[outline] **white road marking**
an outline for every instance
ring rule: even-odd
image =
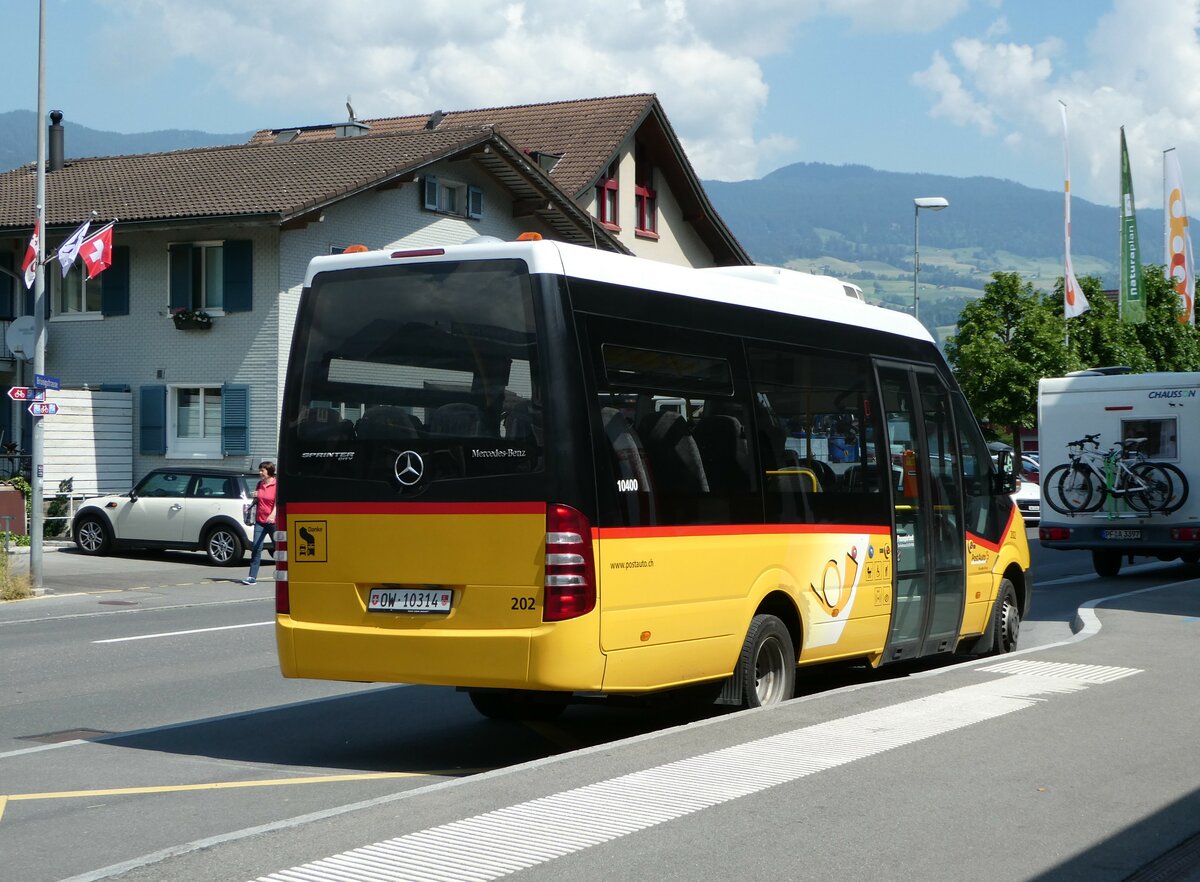
[[[271,625],[275,624],[274,620],[266,622],[261,622],[197,629],[134,636],[91,641],[94,644],[107,644],[159,638],[205,633]]]
[[[992,666],[1013,671],[1008,676],[760,739],[544,797],[366,846],[259,878],[258,882],[331,882],[350,879],[459,880],[492,880],[800,778],[1040,704],[1045,696],[1069,694],[1140,672],[1137,668],[1014,661]]]

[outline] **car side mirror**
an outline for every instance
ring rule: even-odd
[[[1014,451],[1009,446],[993,442],[988,446],[995,459],[996,471],[993,475],[992,480],[993,495],[1008,495],[1016,492],[1018,487]]]

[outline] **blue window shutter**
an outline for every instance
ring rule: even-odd
[[[174,309],[185,309],[189,310],[193,309],[192,279],[193,246],[189,244],[171,244],[169,248],[169,308]]]
[[[223,244],[223,308],[226,312],[249,311],[253,308],[252,289],[252,273],[253,255],[252,242],[248,240],[226,240]]]
[[[422,193],[423,207],[428,210],[438,210],[438,181],[437,177],[430,175],[426,175],[423,182]]]
[[[481,188],[470,185],[467,189],[467,213],[469,218],[474,219],[481,219],[483,214],[483,192]]]
[[[165,385],[152,385],[139,387],[139,408],[140,452],[144,454],[166,454],[166,423],[167,391]]]
[[[221,428],[222,452],[226,455],[245,455],[250,453],[249,438],[249,399],[250,387],[246,385],[225,384],[222,388],[222,424]]]
[[[99,277],[101,288],[101,313],[106,316],[129,315],[130,251],[129,246],[118,246],[113,248],[111,253],[112,261],[110,265]]]

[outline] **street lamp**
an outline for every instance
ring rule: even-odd
[[[949,206],[948,200],[943,197],[918,197],[914,200],[914,262],[913,279],[914,301],[914,317],[919,319],[918,273],[920,268],[919,259],[919,210],[924,209],[939,211]]]

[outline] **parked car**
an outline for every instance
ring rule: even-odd
[[[129,493],[98,497],[84,501],[72,521],[72,535],[79,549],[88,555],[102,555],[118,549],[141,548],[203,550],[213,564],[231,566],[241,563],[245,549],[252,543],[252,502],[259,475],[237,471],[199,467],[173,467],[154,470],[146,475]]]
[[[1037,525],[1040,521],[1041,497],[1041,489],[1036,477],[1031,480],[1022,472],[1018,488],[1012,495],[1013,499],[1021,513],[1027,525]]]

